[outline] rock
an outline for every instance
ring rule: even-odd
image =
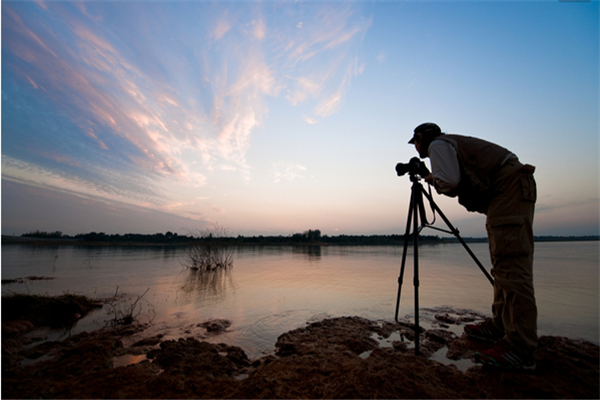
[[[489,345],[470,340],[464,335],[460,337],[445,329],[430,329],[421,334],[422,355],[415,355],[410,342],[394,341],[386,348],[373,338],[388,337],[394,332],[413,332],[406,324],[384,323],[357,317],[342,317],[323,320],[283,334],[279,337],[275,346],[276,353],[250,361],[241,348],[224,344],[212,344],[191,338],[165,341],[147,352],[145,360],[132,365],[113,368],[112,361],[117,354],[145,348],[141,346],[124,348],[118,330],[102,330],[73,336],[61,342],[50,342],[25,350],[18,350],[15,338],[2,342],[2,396],[9,398],[332,398],[599,398],[599,348],[595,344],[558,337],[541,336],[536,356],[537,369],[533,372],[505,371],[489,367],[473,366],[462,372],[453,365],[446,365],[427,358],[434,350],[447,346],[447,357],[454,359],[469,358],[476,351]],[[25,366],[12,362],[6,370],[5,357],[23,356],[38,356],[39,362]],[[136,342],[146,345],[161,339],[156,336]]]
[[[455,324],[458,322],[458,318],[451,316],[447,313],[442,313],[444,314],[437,314],[435,315],[435,319],[449,324]]]
[[[132,348],[133,347],[154,346],[161,342],[161,338],[164,336],[161,334],[155,336],[142,339],[132,344]]]
[[[458,325],[472,322],[478,320],[482,320],[486,317],[478,313],[468,310],[455,310],[451,308],[447,307],[442,307],[442,308],[429,311],[439,311],[434,317],[437,321],[453,325]]]
[[[470,359],[474,357],[475,352],[487,349],[491,345],[488,343],[475,341],[470,339],[465,335],[464,335],[448,344],[448,350],[445,357],[452,360],[466,359]]]
[[[393,341],[392,343],[392,347],[397,350],[402,351],[406,351],[408,348],[406,344],[406,343],[399,341]]]
[[[2,321],[2,334],[9,335],[20,334],[28,332],[34,328],[34,325],[30,321],[26,320],[18,320],[14,321]]]
[[[231,322],[227,320],[223,319],[216,319],[214,320],[210,320],[199,324],[196,326],[205,328],[208,332],[215,333],[226,332],[229,327],[231,326]]]
[[[376,332],[378,326],[375,322],[359,317],[343,317],[341,318],[329,319],[310,324],[305,328],[296,329],[282,335],[278,339],[275,345],[277,355],[282,356],[294,354],[302,355],[322,353],[339,352],[348,350],[357,355],[377,347],[379,343],[370,337],[372,333]]]

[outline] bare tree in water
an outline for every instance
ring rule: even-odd
[[[201,271],[210,271],[229,268],[233,263],[233,249],[227,245],[225,239],[229,237],[227,229],[215,225],[214,227],[193,233],[194,241],[189,248],[183,265],[189,269]]]

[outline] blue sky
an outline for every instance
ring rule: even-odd
[[[407,142],[414,127],[425,121],[436,122],[446,132],[476,136],[503,145],[537,168],[538,198],[534,228],[536,235],[586,235],[599,233],[599,2],[456,1],[360,2],[18,2],[2,1],[2,234],[20,234],[38,229],[73,234],[88,232],[125,233],[185,232],[218,224],[234,235],[285,235],[317,228],[325,234],[387,234],[404,232],[411,183],[406,176],[397,178],[393,167],[417,154]],[[484,216],[467,212],[452,199],[436,196],[437,203],[464,236],[485,236]]]

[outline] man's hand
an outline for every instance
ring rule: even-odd
[[[433,185],[434,181],[434,178],[431,172],[425,179],[425,180],[428,184]]]

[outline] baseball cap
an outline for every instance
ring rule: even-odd
[[[416,139],[417,135],[426,133],[434,137],[442,134],[440,127],[436,123],[427,122],[422,124],[421,124],[414,129],[414,133],[413,137],[409,140],[408,144],[414,144]]]

